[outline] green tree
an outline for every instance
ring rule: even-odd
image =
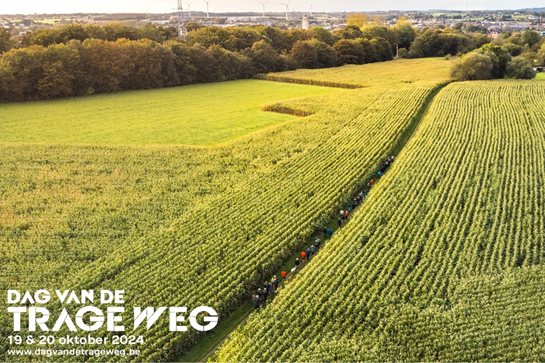
[[[3,61],[0,57],[0,101],[10,101],[12,94],[9,88],[12,83],[14,78],[8,63]]]
[[[416,36],[416,31],[410,22],[408,22],[404,16],[398,19],[396,25],[391,29],[396,33],[397,37],[397,43],[399,46],[399,48],[404,48],[408,49],[413,41],[415,40]]]
[[[370,39],[375,38],[382,37],[380,38],[388,39],[389,36],[387,28],[383,26],[373,25],[366,25],[360,29],[362,33],[362,37]]]
[[[254,43],[251,50],[251,57],[255,65],[257,73],[267,73],[276,71],[280,67],[278,66],[280,58],[271,45],[264,40],[261,41]]]
[[[56,40],[57,32],[52,29],[46,28],[44,29],[38,29],[26,34],[21,40],[21,44],[26,47],[33,45],[38,45],[46,47],[52,44],[56,44],[57,38]]]
[[[9,30],[5,29],[4,27],[0,27],[0,54],[5,52],[11,49],[13,45],[11,38],[11,36]]]
[[[131,63],[127,58],[127,54],[122,51],[120,43],[113,42],[99,39],[87,39],[82,43],[83,49],[82,60],[84,67],[84,71],[90,76],[92,83],[92,88],[89,89],[88,93],[108,93],[122,90],[120,84],[123,78],[129,74],[130,70],[127,65]]]
[[[137,40],[141,38],[140,34],[136,28],[128,26],[124,26],[118,23],[111,23],[104,26],[103,28],[106,35],[106,40],[115,41],[120,39]]]
[[[71,24],[60,27],[57,31],[55,42],[58,43],[66,43],[71,40],[76,40],[83,41],[88,38],[88,35],[83,27],[79,24]]]
[[[319,66],[318,59],[318,54],[316,49],[312,45],[307,42],[303,41],[297,41],[293,46],[290,52],[290,56],[297,62],[299,68],[316,68]]]
[[[174,55],[174,67],[177,79],[177,85],[186,85],[194,83],[197,81],[197,68],[195,64],[193,64],[191,54],[191,49],[187,45],[173,41],[167,41],[165,44],[171,51]]]
[[[292,45],[290,41],[288,40],[287,33],[279,28],[273,27],[258,26],[255,29],[261,37],[263,41],[264,40],[272,46],[274,50],[278,52],[286,51],[290,50]]]
[[[362,47],[364,57],[363,59],[363,63],[372,63],[376,61],[379,56],[377,53],[378,52],[377,45],[376,43],[371,43],[370,39],[358,39],[358,41]]]
[[[519,45],[512,43],[505,43],[505,44],[501,46],[501,48],[512,56],[514,57],[518,56],[522,53],[523,47]]]
[[[239,69],[238,58],[233,55],[233,53],[217,45],[212,45],[207,51],[213,56],[216,61],[217,67],[221,74],[221,81],[233,80],[238,79],[239,74],[238,67]]]
[[[4,69],[3,73],[9,77],[4,82],[4,87],[8,90],[7,99],[10,101],[21,101],[38,99],[38,93],[37,89],[43,74],[43,58],[45,47],[34,45],[27,48],[13,49],[3,54],[0,60],[2,64],[0,68]]]
[[[370,40],[370,42],[373,47],[375,51],[375,61],[378,62],[385,61],[393,59],[392,47],[390,43],[385,39],[381,37],[377,37]]]
[[[200,46],[194,46],[190,48],[190,55],[192,63],[196,69],[196,76],[195,83],[207,83],[220,81],[223,77],[223,76],[218,67],[215,59],[204,47]]]
[[[224,48],[233,51],[239,51],[247,48],[251,48],[254,43],[262,39],[261,35],[253,28],[249,27],[235,27],[231,28],[227,28],[227,30],[230,34],[229,38],[224,42]]]
[[[473,48],[474,49],[479,48],[486,44],[490,43],[490,38],[489,38],[484,34],[482,34],[478,33],[480,34],[475,34],[471,39],[471,40],[473,43],[472,49]]]
[[[84,29],[89,39],[97,39],[106,40],[107,36],[106,32],[104,28],[100,26],[92,24],[84,25]]]
[[[77,48],[63,44],[55,44],[46,48],[43,54],[42,63],[42,75],[38,82],[37,92],[38,98],[43,99],[72,96],[76,93],[74,89],[74,82],[77,76],[81,77],[80,66],[80,55]]]
[[[163,29],[165,28],[158,27],[155,25],[146,25],[138,29],[139,34],[139,38],[144,38],[149,39],[155,41],[159,43],[162,43],[169,39],[169,34]]]
[[[290,50],[297,41],[305,41],[311,39],[314,33],[313,31],[300,29],[289,29],[286,33],[286,38],[289,44],[288,50],[289,49]]]
[[[545,43],[539,50],[537,54],[537,60],[539,65],[541,66],[545,66]]]
[[[335,66],[337,63],[337,55],[334,49],[329,45],[324,42],[317,39],[312,39],[306,42],[313,47],[316,51],[317,55],[317,68],[326,68]]]
[[[334,35],[341,39],[350,39],[355,40],[353,39],[363,38],[364,36],[360,28],[356,26],[352,25],[350,25],[334,32]]]
[[[346,39],[342,39],[335,43],[333,48],[337,54],[338,64],[363,64],[365,61],[365,54],[362,46],[358,40]]]
[[[222,28],[216,27],[205,27],[188,33],[187,40],[187,44],[192,45],[199,44],[206,48],[208,48],[213,45],[219,45],[225,48],[224,46],[230,35],[228,31]]]
[[[313,38],[318,40],[331,46],[335,44],[335,39],[332,33],[328,30],[321,27],[315,26],[310,29],[313,34],[312,36]]]
[[[529,60],[521,56],[513,58],[507,66],[507,75],[509,78],[524,79],[531,79],[535,78],[536,74]]]
[[[510,60],[511,60],[511,56],[504,50],[500,46],[491,44],[486,44],[480,48],[480,51],[485,54],[488,53],[493,53],[497,58],[497,65],[498,66],[494,67],[492,77],[495,78],[504,78],[506,73],[507,66]]]
[[[519,45],[526,45],[526,44],[530,47],[534,46],[533,45],[538,43],[541,39],[541,37],[539,33],[535,31],[531,30],[525,30],[521,37],[521,44]]]
[[[442,50],[443,45],[439,36],[441,32],[440,30],[432,29],[426,29],[416,37],[414,41],[410,47],[408,56],[412,58],[419,57],[429,57],[443,55],[445,54],[439,54]]]
[[[453,64],[449,75],[455,80],[459,81],[478,80],[485,80],[493,78],[492,77],[493,62],[489,56],[476,52],[471,52],[456,60]]]

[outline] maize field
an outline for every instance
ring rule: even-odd
[[[542,264],[545,259],[545,167],[545,117],[545,85],[532,81],[488,81],[450,84],[435,97],[424,119],[389,171],[371,191],[366,202],[353,213],[353,219],[333,236],[320,254],[280,292],[273,302],[263,310],[253,314],[245,325],[234,332],[213,358],[217,361],[332,361],[541,361],[545,359],[543,332],[545,302],[542,297],[545,281]]]
[[[225,144],[211,147],[195,147],[172,145],[62,145],[0,142],[0,289],[34,290],[42,288],[80,290],[125,290],[126,301],[123,321],[130,320],[133,306],[211,306],[223,317],[227,314],[301,245],[310,234],[338,212],[337,207],[345,203],[419,119],[419,114],[432,93],[446,82],[446,67],[440,67],[428,80],[420,78],[409,84],[388,79],[368,87],[286,102],[286,107],[307,112],[310,116],[257,131]],[[137,332],[145,337],[144,344],[114,347],[141,350],[138,360],[168,362],[192,346],[196,338],[196,332],[169,332],[168,320],[160,320],[149,331]],[[357,82],[365,82],[368,73],[376,76],[385,66],[368,65],[347,70]],[[4,337],[12,330],[11,322],[0,320],[0,331]],[[8,342],[0,342],[0,360],[4,361]],[[49,304],[50,313],[57,317],[62,307]],[[69,333],[65,325],[58,335]],[[110,337],[104,328],[96,332]],[[52,360],[75,358],[56,356]],[[74,307],[67,306],[67,311],[72,315]],[[2,298],[0,309],[7,308]]]

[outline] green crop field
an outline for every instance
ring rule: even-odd
[[[54,142],[52,133],[43,143],[0,142],[0,289],[34,290],[47,286],[49,290],[64,289],[125,290],[126,298],[124,320],[130,320],[134,306],[211,306],[220,314],[220,320],[248,298],[248,294],[285,263],[285,259],[298,251],[315,230],[331,220],[359,188],[364,186],[385,157],[404,144],[435,91],[448,81],[448,60],[428,60],[425,72],[407,60],[322,70],[320,76],[332,79],[338,76],[369,87],[350,90],[323,90],[311,97],[268,103],[267,109],[310,115],[294,122],[286,122],[251,133],[212,148],[179,145],[83,145]],[[137,331],[146,338],[144,344],[115,346],[142,350],[139,359],[149,361],[170,361],[191,347],[196,337],[195,330],[182,333],[169,332],[168,319],[162,319],[147,331]],[[106,113],[111,115],[114,103],[130,112],[149,100],[151,92],[136,92],[45,103],[50,112],[42,111],[44,117],[66,111],[52,105],[102,100],[109,107],[85,110],[98,120]],[[132,131],[125,128],[117,135],[110,132],[111,144],[129,140]],[[253,98],[254,88],[245,88],[244,84],[262,84],[241,82],[232,90]],[[29,113],[41,102],[0,106],[19,108]],[[7,320],[0,320],[0,334],[5,337],[12,330]],[[0,361],[6,360],[7,340],[0,342]],[[82,130],[75,133],[79,143],[92,140]],[[49,306],[52,317],[59,314],[61,306]],[[149,142],[146,135],[138,132],[140,143]],[[120,113],[117,121],[127,124],[127,116]],[[30,130],[36,135],[46,133],[41,127]],[[111,336],[103,326],[96,334]],[[284,92],[272,100],[290,99]],[[0,309],[6,310],[5,299],[0,299]],[[69,334],[65,325],[58,334]],[[155,143],[167,137],[155,135]],[[58,133],[71,134],[59,126]],[[183,90],[154,91],[175,93]],[[206,115],[220,112],[204,110]],[[120,101],[132,99],[130,105]],[[52,357],[57,360],[70,357]]]
[[[294,98],[331,94],[339,89],[252,80],[242,80],[229,82],[152,90],[126,92],[110,95],[104,95],[48,101],[0,105],[0,141],[19,142],[117,144],[176,144],[209,145],[221,143],[262,128],[293,119],[293,116],[278,113],[262,112],[260,107],[267,103]]]
[[[457,82],[444,88],[434,99],[426,116],[389,171],[371,191],[365,204],[353,214],[353,219],[334,236],[324,249],[265,309],[252,315],[246,324],[233,334],[214,358],[219,361],[543,361],[545,357],[543,334],[545,304],[543,300],[545,244],[545,180],[544,107],[545,84],[531,81]]]
[[[410,84],[421,81],[431,81],[442,82],[449,71],[451,63],[443,58],[423,58],[421,59],[400,59],[393,61],[378,63],[363,67],[356,65],[348,65],[341,67],[324,70],[322,69],[302,69],[294,71],[282,72],[269,74],[268,79],[285,81],[294,80],[310,80],[320,83],[336,83],[368,87],[377,86],[384,87],[384,85]]]
[[[537,73],[535,79],[540,80],[545,80],[545,73]]]

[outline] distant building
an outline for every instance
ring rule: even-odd
[[[309,20],[306,14],[303,16],[302,25],[302,29],[305,30],[309,30],[310,28],[309,24]]]

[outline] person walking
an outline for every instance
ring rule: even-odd
[[[342,219],[340,216],[337,221],[338,223],[338,227],[341,227],[342,225],[343,220]]]
[[[324,237],[325,239],[327,236],[327,229],[325,226],[322,230]]]
[[[304,251],[301,252],[302,261],[304,262],[307,256],[306,252]]]
[[[316,247],[313,245],[310,246],[310,251],[313,256],[316,252]]]
[[[311,252],[310,248],[306,248],[308,249],[304,252],[306,252],[306,255],[307,257],[309,261],[311,256]]]
[[[274,276],[273,277],[271,281],[273,289],[273,291],[276,291],[278,287],[278,281],[276,277],[276,275]]]
[[[300,263],[299,259],[297,258],[296,257],[295,263],[295,267],[298,267]]]
[[[263,304],[265,304],[268,294],[269,293],[267,289],[266,289],[262,292],[263,300]]]
[[[253,295],[253,306],[255,310],[259,309],[260,303],[260,299],[258,295]]]
[[[328,234],[328,236],[330,239],[333,233],[332,229],[330,228],[328,228],[327,232]]]
[[[284,281],[287,277],[287,273],[284,269],[281,273],[281,277],[283,278]]]

